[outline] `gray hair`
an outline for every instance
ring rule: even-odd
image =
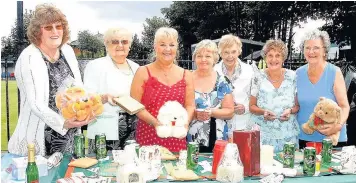
[[[325,53],[326,57],[327,57],[329,49],[331,44],[329,34],[325,31],[321,31],[317,29],[313,30],[312,30],[305,33],[302,39],[302,41],[300,47],[303,51],[304,47],[305,41],[319,39],[322,41],[325,49]]]
[[[288,54],[288,49],[284,42],[281,40],[268,40],[264,46],[263,47],[261,51],[261,55],[264,59],[266,57],[267,53],[271,50],[276,50],[280,51],[283,56],[283,60],[284,62],[287,58]]]
[[[214,65],[219,59],[218,49],[216,43],[211,40],[207,39],[204,40],[200,41],[197,45],[193,53],[192,58],[194,61],[196,56],[196,55],[204,49],[206,49],[210,50],[213,53]]]
[[[223,35],[220,40],[218,44],[218,50],[220,55],[223,53],[221,52],[227,48],[234,46],[236,43],[238,50],[239,56],[242,52],[242,43],[239,37],[231,34],[226,34],[228,35]]]
[[[107,45],[112,39],[114,37],[118,35],[126,35],[130,38],[128,40],[131,48],[132,40],[132,33],[128,30],[124,28],[118,27],[112,27],[114,28],[109,28],[104,34],[104,44],[106,48],[107,46]]]

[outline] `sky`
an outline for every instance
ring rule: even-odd
[[[130,30],[134,33],[137,33],[140,38],[143,30],[143,24],[146,18],[150,18],[154,16],[163,17],[160,10],[161,8],[168,7],[174,2],[170,1],[48,1],[28,0],[23,2],[24,10],[29,9],[34,10],[36,5],[41,3],[48,2],[53,4],[65,14],[68,20],[71,33],[71,41],[77,40],[77,35],[79,31],[88,29],[93,33],[98,33],[96,32],[104,33],[108,28],[117,26],[124,27]],[[6,2],[2,1],[0,11],[1,15],[1,36],[8,36],[11,31],[11,27],[13,26],[17,16],[17,1],[10,1]]]
[[[29,9],[34,10],[36,5],[45,2],[49,2],[53,4],[63,11],[63,12],[67,17],[71,32],[71,41],[77,40],[77,35],[79,31],[89,29],[93,34],[98,32],[103,33],[110,27],[117,26],[121,26],[126,28],[137,34],[141,39],[143,28],[143,24],[146,18],[150,18],[154,16],[163,17],[160,10],[161,8],[168,7],[174,2],[171,1],[52,1],[24,0],[24,10]],[[6,1],[2,0],[0,8],[1,28],[1,37],[9,35],[17,15],[16,11],[17,1]],[[297,27],[293,28],[295,33],[294,39],[295,43],[294,47],[297,48],[304,33],[308,30],[317,28],[322,26],[326,22],[319,20],[314,20],[308,19],[306,23],[302,23],[301,28]]]

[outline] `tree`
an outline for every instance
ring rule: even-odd
[[[153,45],[154,37],[156,30],[160,28],[161,27],[169,26],[168,22],[165,19],[158,17],[155,16],[151,18],[146,18],[145,22],[143,25],[144,29],[142,33],[143,37],[142,35],[143,51],[146,58],[147,58],[149,54],[153,52]]]
[[[21,53],[23,48],[24,48],[30,44],[29,40],[28,40],[26,32],[27,32],[27,28],[34,13],[31,9],[29,12],[26,8],[24,15],[23,13],[24,38],[21,40],[19,40],[18,35],[19,28],[17,26],[17,20],[14,21],[14,25],[12,26],[10,35],[1,38],[1,43],[2,47],[1,52],[1,57],[2,59],[10,57],[17,59],[20,54]]]
[[[90,57],[95,58],[94,54],[99,53],[97,52],[103,51],[104,47],[103,41],[97,36],[93,35],[89,30],[85,30],[83,31],[79,31],[78,36],[78,41],[79,43],[78,48],[82,51],[87,51],[91,52],[92,56]]]
[[[128,57],[134,59],[143,59],[144,55],[143,49],[144,49],[142,44],[138,38],[137,34],[135,34],[133,38],[130,51]]]

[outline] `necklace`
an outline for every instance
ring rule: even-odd
[[[169,71],[165,71],[161,66],[159,66],[162,71],[163,71],[163,75],[166,77],[168,77],[168,73],[172,70],[173,65],[171,65],[168,70]]]
[[[281,74],[277,80],[272,80],[270,75],[268,70],[268,73],[267,71],[268,79],[269,81],[273,83],[276,83],[281,81],[283,73],[283,70],[281,70]]]
[[[47,58],[49,62],[53,63],[57,62],[55,61],[58,60],[56,55],[57,55],[58,49],[56,51],[55,55],[52,57],[50,56],[42,50],[43,49],[38,48],[41,53],[43,57]]]
[[[130,71],[129,72],[125,72],[117,66],[117,63],[110,57],[114,65],[119,71],[125,75],[130,76],[128,75],[133,75],[133,71],[130,65],[127,61],[128,60],[125,60],[128,66]]]

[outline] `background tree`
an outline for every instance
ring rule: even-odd
[[[144,51],[143,53],[144,48],[143,45],[138,38],[137,34],[135,34],[132,41],[131,48],[129,53],[128,58],[135,59],[143,59],[144,57]]]
[[[153,51],[153,47],[154,35],[157,29],[161,27],[168,26],[169,26],[169,23],[163,18],[157,17],[155,16],[151,18],[146,18],[145,22],[143,25],[144,29],[142,33],[143,52],[144,57],[146,58],[150,57],[149,56]]]
[[[79,43],[78,48],[80,49],[81,53],[81,55],[83,55],[83,51],[87,51],[91,54],[91,58],[95,58],[95,56],[94,55],[99,52],[102,52],[104,49],[105,48],[102,40],[97,36],[93,34],[88,30],[83,30],[85,31],[79,31],[78,35],[78,39],[77,39]]]

